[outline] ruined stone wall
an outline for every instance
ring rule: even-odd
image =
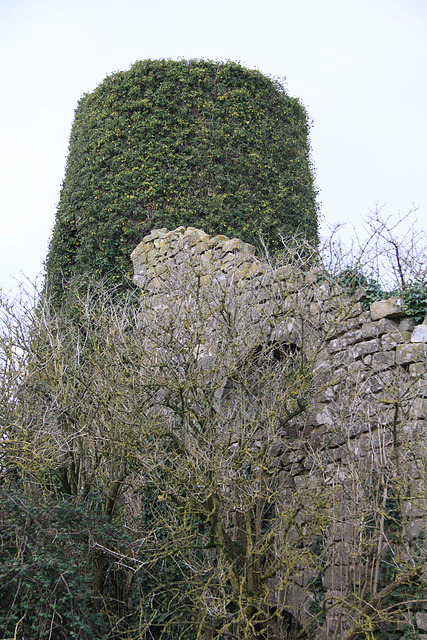
[[[291,443],[285,452],[277,448],[277,474],[292,475],[293,485],[284,487],[284,497],[298,485],[310,486],[315,470],[321,466],[334,492],[330,508],[335,514],[324,538],[325,569],[320,578],[324,592],[324,601],[332,597],[344,599],[364,581],[364,562],[360,542],[364,516],[363,505],[374,468],[379,485],[391,461],[402,470],[402,495],[399,503],[401,523],[408,559],[425,527],[427,489],[423,464],[427,426],[427,321],[416,327],[414,320],[406,316],[400,300],[395,298],[373,303],[367,311],[361,305],[365,291],[359,290],[352,296],[323,276],[319,268],[302,273],[292,265],[283,265],[276,269],[258,259],[252,246],[224,236],[211,237],[197,229],[180,227],[174,231],[154,230],[132,252],[136,283],[161,306],[172,293],[164,288],[170,275],[184,278],[189,267],[196,272],[201,287],[232,286],[236,299],[252,301],[248,321],[254,329],[254,341],[259,340],[260,332],[266,341],[301,351],[312,362],[316,392],[303,416],[290,427],[289,438]],[[313,581],[317,577],[305,566],[284,592],[272,581],[274,595],[303,625],[316,598]],[[337,605],[326,614],[318,638],[345,637],[345,610]],[[419,630],[427,633],[427,614],[420,604],[414,614]],[[378,556],[387,553],[387,541],[379,543]]]

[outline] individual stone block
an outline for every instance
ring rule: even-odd
[[[265,271],[265,267],[259,263],[254,262],[250,264],[246,270],[243,265],[242,270],[242,276],[243,274],[246,279],[251,279],[256,277],[257,276],[262,276]]]
[[[208,249],[206,241],[202,240],[201,240],[194,245],[191,250],[191,255],[193,256],[197,256],[201,254],[206,252]]]
[[[312,302],[309,306],[309,311],[310,315],[315,317],[319,317],[322,309],[321,305],[319,303]]]
[[[327,386],[331,383],[333,370],[332,369],[329,362],[325,362],[321,363],[316,363],[315,370],[314,369],[316,383],[320,386],[322,385]]]
[[[360,435],[369,431],[369,426],[366,421],[363,421],[359,422],[355,422],[350,426],[349,433],[349,437],[352,438],[356,438],[360,436]]]
[[[143,289],[149,280],[148,278],[142,275],[134,275],[133,278],[134,283],[139,287]]]
[[[354,549],[351,544],[342,540],[336,542],[332,542],[328,545],[327,554],[329,559],[333,560],[333,564],[336,566],[342,566],[347,564],[349,559],[350,554],[354,553]],[[349,501],[345,499],[345,496],[340,496],[341,499],[335,501],[333,508],[335,516],[341,519],[347,519],[352,516],[353,506]]]
[[[427,361],[426,363],[422,362],[417,362],[419,363],[414,363],[409,365],[409,371],[411,376],[416,378],[426,374],[427,372]]]
[[[331,289],[328,283],[321,283],[321,284],[313,287],[313,297],[317,299],[318,300],[324,301],[328,300],[328,302],[333,295],[334,295],[331,291]]]
[[[275,270],[274,275],[276,280],[278,281],[283,280],[287,280],[295,278],[298,274],[295,273],[295,268],[291,265],[283,265]]]
[[[416,326],[415,325],[411,338],[411,342],[414,343],[427,343],[427,324],[422,323],[424,324]]]
[[[328,536],[331,542],[334,541],[338,542],[343,541],[347,542],[350,545],[354,543],[355,537],[357,534],[357,527],[355,522],[339,522],[335,521],[330,523],[332,524],[328,527]],[[334,466],[336,465],[332,465],[332,471]],[[331,574],[329,572],[329,577]]]
[[[305,275],[305,280],[306,284],[310,285],[314,284],[319,281],[319,279],[325,271],[323,269],[319,267],[315,267],[307,272]]]
[[[229,239],[227,236],[223,235],[218,235],[207,239],[207,243],[209,247],[216,249],[218,248],[222,248],[224,242],[228,241]]]
[[[422,504],[424,500],[417,499],[419,500],[408,501],[410,500],[403,500],[401,504],[402,511],[406,518],[413,519],[426,516],[426,509],[424,504]]]
[[[348,312],[348,318],[353,318],[359,316],[363,313],[363,308],[360,302],[355,303]]]
[[[329,342],[328,349],[329,353],[335,353],[341,351],[342,351],[346,348],[347,344],[346,338],[344,335],[343,337],[332,340]]]
[[[163,294],[156,294],[151,297],[151,301],[152,307],[155,310],[166,308],[169,300],[167,295]]]
[[[319,404],[319,406],[314,408],[307,417],[306,422],[307,425],[311,425],[317,427],[323,425],[327,425],[332,426],[334,422],[333,418],[326,405]]]
[[[399,331],[392,331],[394,332],[384,334],[381,338],[382,349],[385,351],[389,351],[393,350],[400,344],[404,343],[404,339],[402,335]]]
[[[360,315],[352,318],[346,318],[345,320],[341,321],[334,327],[329,327],[331,337],[337,337],[352,330],[356,329],[360,327],[364,320],[368,319]],[[333,319],[330,320],[333,322]]]
[[[415,399],[411,408],[411,417],[412,417],[418,420],[421,419],[427,419],[427,401],[424,397],[419,397]]]
[[[410,522],[409,525],[409,534],[412,539],[418,538],[424,531],[425,533],[426,524],[425,519],[414,519],[416,520]]]
[[[145,242],[143,241],[139,243],[132,252],[131,254],[131,258],[134,264],[137,259],[144,250]]]
[[[248,253],[252,255],[255,253],[255,247],[249,243],[245,243],[240,240],[236,238],[227,240],[223,243],[222,248],[224,253],[235,252],[241,252]]]
[[[379,371],[387,369],[393,366],[395,362],[395,356],[394,352],[390,351],[384,352],[377,352],[373,354],[370,365],[374,371]]]
[[[398,297],[391,297],[387,299],[375,302],[370,305],[370,309],[371,315],[372,320],[379,320],[382,318],[394,318],[404,316],[405,314],[403,310],[404,303],[402,298]]]
[[[320,393],[316,394],[316,400],[317,402],[326,403],[331,402],[336,399],[337,395],[337,393],[334,387],[328,387],[321,391]]]
[[[169,247],[169,243],[168,242],[164,237],[161,237],[154,240],[154,246],[157,251],[161,250],[163,248],[165,253],[167,251]]]
[[[407,344],[397,345],[396,350],[396,364],[407,364],[419,362],[423,362],[427,357],[427,346],[423,343],[413,343]]]
[[[397,330],[399,327],[402,331],[407,329],[403,328],[407,325],[403,325],[400,328],[400,324],[404,322],[407,318],[401,320],[389,318],[383,318],[375,322],[380,328],[380,336],[388,332],[392,332]]]
[[[333,464],[337,468],[344,469],[348,464],[349,458],[349,454],[346,448],[341,446],[333,447],[331,443],[328,447],[327,451],[324,455],[324,459]],[[344,478],[346,471],[342,471],[341,481]]]
[[[364,338],[362,331],[360,329],[356,330],[348,331],[345,335],[345,340],[347,345],[349,346],[356,343],[361,342]],[[370,337],[372,336],[367,336]]]
[[[416,323],[414,319],[415,318],[408,317],[398,320],[399,330],[412,332],[414,328]]]
[[[168,271],[167,267],[163,263],[159,263],[154,266],[154,273],[158,276],[160,276]]]
[[[363,340],[380,337],[381,333],[381,327],[379,322],[369,322],[361,326],[360,333]]]
[[[156,259],[156,251],[153,247],[153,245],[151,242],[149,246],[151,248],[147,249],[144,249],[146,253],[147,264],[148,263],[154,263],[156,262],[155,257]]]
[[[151,240],[151,241],[155,239],[164,237],[168,232],[169,231],[165,228],[160,228],[162,229],[156,229],[152,230],[148,236],[146,236],[145,240]]]
[[[379,340],[375,339],[359,343],[355,345],[349,349],[349,356],[354,359],[358,359],[368,354],[370,354],[380,350],[381,348]]]
[[[415,615],[417,625],[418,629],[420,629],[424,631],[427,631],[427,613],[417,612]]]
[[[364,389],[366,392],[376,394],[384,389],[385,384],[381,377],[377,375],[369,377],[364,384]]]
[[[297,619],[307,622],[313,617],[310,611],[314,598],[313,593],[305,587],[301,587],[294,583],[290,582],[286,587],[286,589],[280,589],[280,586],[276,592],[270,586],[270,593],[275,595],[271,602],[276,606],[279,601],[285,609]]]
[[[197,243],[197,242],[209,239],[209,235],[205,232],[203,230],[197,229],[193,227],[188,227],[184,233],[184,237],[189,239],[193,244]]]
[[[281,343],[290,343],[301,347],[301,338],[302,330],[300,321],[292,317],[288,317],[276,326],[271,335],[271,341],[275,341]]]
[[[366,297],[366,290],[362,287],[357,288],[352,295],[353,301],[354,299],[357,303],[358,302],[362,300]]]

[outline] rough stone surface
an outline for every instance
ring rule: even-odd
[[[424,343],[416,343],[414,344],[400,344],[396,346],[396,360],[397,364],[408,364],[413,363],[422,362],[426,360],[427,347]]]
[[[321,281],[322,272],[316,268],[303,274],[287,264],[275,269],[259,260],[254,254],[254,247],[239,240],[220,236],[210,237],[201,230],[180,227],[174,231],[154,230],[133,250],[134,279],[156,308],[164,308],[173,292],[166,288],[168,276],[173,274],[185,280],[187,270],[191,268],[198,278],[200,286],[213,295],[223,287],[232,286],[238,304],[250,304],[249,324],[257,338],[254,344],[259,344],[259,335],[285,353],[301,353],[311,362],[317,391],[300,423],[287,426],[292,443],[284,453],[279,443],[275,449],[277,467],[291,474],[291,482],[283,488],[283,500],[296,488],[306,487],[320,459],[331,486],[343,487],[335,495],[333,524],[325,530],[326,555],[331,557],[321,578],[326,599],[344,596],[363,568],[363,563],[358,564],[360,519],[357,514],[357,496],[353,495],[349,462],[350,456],[361,467],[381,458],[393,445],[394,398],[398,397],[406,421],[405,426],[407,437],[427,430],[427,320],[416,328],[412,318],[405,317],[401,299],[395,297],[371,304],[369,312],[362,308],[363,291],[350,299],[344,290]],[[281,602],[303,625],[314,600],[311,586],[314,575],[309,565],[297,571],[285,590],[279,586],[271,589],[271,604]],[[425,505],[401,499],[406,536],[410,541],[425,531]],[[336,606],[328,615],[315,640],[343,637],[345,628],[341,619],[340,608]],[[194,350],[194,356],[201,367],[208,370],[216,335],[213,329],[211,338]],[[427,631],[427,611],[416,610],[416,621],[420,631]],[[300,446],[299,433],[305,433],[311,446]],[[422,476],[415,466],[411,482]],[[219,389],[217,393],[219,404],[224,390]],[[272,579],[273,586],[281,580]]]
[[[383,318],[394,318],[404,316],[405,314],[403,310],[403,300],[398,297],[391,297],[387,299],[375,302],[370,305],[370,309],[372,320],[379,320]]]
[[[416,619],[417,625],[420,630],[427,631],[427,613],[423,613],[420,612],[416,613]]]
[[[411,342],[416,343],[427,343],[427,324],[423,324],[415,327],[411,337]]]

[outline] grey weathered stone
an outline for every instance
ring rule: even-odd
[[[395,359],[395,354],[391,351],[383,352],[379,352],[373,353],[371,363],[370,363],[374,371],[378,371],[388,369],[394,365]]]
[[[414,319],[410,317],[406,317],[399,320],[399,329],[402,331],[407,331],[412,332],[416,324]]]
[[[307,411],[299,418],[284,426],[281,441],[270,450],[275,457],[277,473],[288,475],[279,492],[283,501],[290,499],[296,490],[301,501],[310,498],[310,481],[315,481],[319,460],[324,476],[332,485],[344,487],[350,494],[353,486],[349,463],[352,458],[360,468],[377,460],[392,448],[393,398],[402,396],[402,407],[407,417],[398,438],[418,437],[427,430],[427,321],[415,327],[413,318],[404,317],[403,302],[396,297],[372,304],[369,312],[338,288],[331,288],[328,282],[322,282],[322,269],[313,269],[305,275],[288,264],[275,270],[255,257],[253,248],[239,240],[220,236],[210,237],[198,229],[179,227],[174,231],[154,230],[132,252],[136,284],[141,287],[155,309],[164,310],[175,295],[166,286],[170,275],[185,283],[188,273],[197,274],[198,281],[205,294],[221,299],[222,292],[229,292],[239,308],[247,305],[247,326],[251,329],[255,345],[282,345],[284,357],[302,355],[312,364],[313,392]],[[347,557],[355,543],[360,522],[355,518],[354,503],[341,497],[325,535],[330,562],[323,575],[325,598],[343,595],[351,583],[350,566],[358,566],[353,552],[350,563]],[[313,600],[307,576],[315,575],[308,563],[289,577],[289,588],[273,591],[269,601],[273,604],[280,600],[302,621],[309,619],[309,608]],[[424,504],[402,500],[407,537],[412,539],[426,529]],[[213,325],[191,353],[199,368],[208,374],[215,351],[216,332]],[[225,385],[214,392],[215,408],[219,409],[229,391]],[[335,637],[340,637],[339,612],[326,618],[326,624],[336,625]],[[427,612],[418,612],[419,625],[420,630],[427,630]],[[314,640],[328,639],[331,627],[323,627]],[[421,478],[415,464],[410,478]],[[242,341],[242,353],[250,346]],[[363,292],[359,292],[355,299],[360,300]]]
[[[370,305],[370,309],[372,320],[378,320],[384,318],[393,318],[400,317],[405,315],[403,308],[404,304],[403,300],[399,297],[391,297],[387,299],[375,302]]]
[[[414,363],[409,365],[409,371],[412,377],[419,377],[427,374],[427,360],[426,362],[422,362]]]
[[[343,337],[330,341],[328,345],[328,350],[330,354],[345,350],[347,346],[347,342],[346,337]]]
[[[416,622],[417,620],[417,627],[423,631],[427,631],[427,613],[416,612],[415,617]]]
[[[397,345],[396,350],[396,360],[397,364],[407,364],[425,361],[427,352],[427,346],[423,343],[414,343],[412,344],[407,344]]]
[[[305,275],[305,280],[306,284],[311,285],[315,284],[317,282],[323,278],[321,278],[323,271],[323,269],[319,267],[315,267],[307,272]]]
[[[165,228],[160,228],[162,229],[155,229],[151,231],[148,237],[151,240],[153,240],[157,238],[161,238],[165,236],[168,232],[169,231]]]
[[[412,334],[411,338],[411,342],[416,343],[427,343],[427,324],[423,324],[415,327]]]
[[[348,351],[350,358],[358,359],[366,355],[366,354],[370,354],[380,350],[380,343],[378,339],[375,339],[364,342],[361,342],[349,348]]]
[[[334,565],[327,568],[323,574],[322,579],[323,587],[328,590],[332,590],[340,592],[345,591],[348,587],[348,568],[346,567],[347,571],[343,571],[343,565]]]
[[[400,331],[393,330],[392,332],[382,335],[381,339],[382,349],[385,351],[394,351],[397,345],[405,342],[404,337]]]

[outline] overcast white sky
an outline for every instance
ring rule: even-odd
[[[134,61],[149,58],[203,58],[236,61],[274,77],[286,77],[287,91],[303,101],[314,124],[311,131],[312,157],[316,168],[323,227],[348,219],[358,226],[362,217],[379,202],[388,213],[405,212],[417,204],[419,226],[427,227],[427,0],[71,0],[0,0],[0,53],[2,65],[0,103],[0,286],[7,290],[24,274],[32,279],[43,269],[65,165],[69,135],[76,103],[83,93],[92,91],[110,72],[128,69]]]

